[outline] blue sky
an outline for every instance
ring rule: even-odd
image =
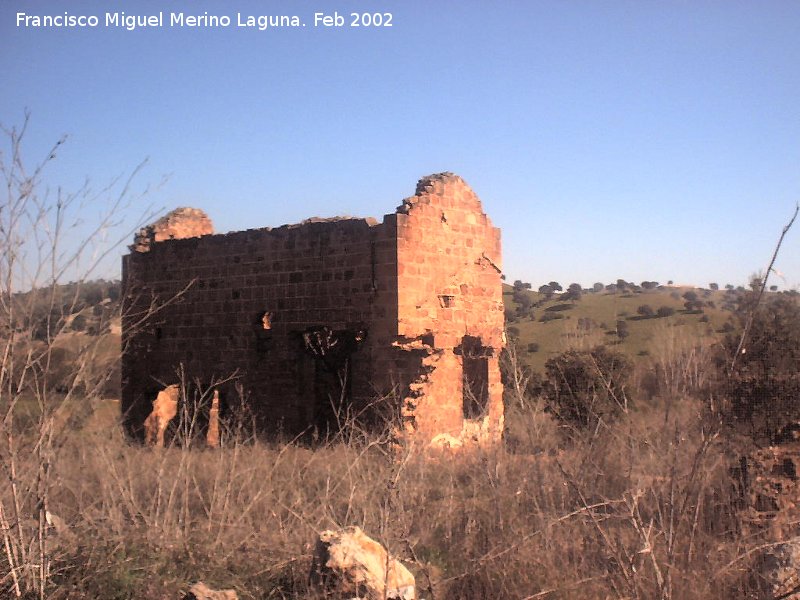
[[[19,124],[27,107],[32,116],[25,149],[31,161],[64,132],[71,138],[45,175],[50,185],[78,186],[87,176],[98,187],[149,158],[137,186],[169,180],[146,197],[156,207],[197,206],[207,211],[218,231],[280,225],[313,216],[380,216],[393,211],[422,175],[448,170],[460,174],[477,192],[494,223],[502,228],[505,270],[509,280],[590,284],[617,280],[740,285],[766,264],[779,234],[800,198],[800,2],[654,1],[425,2],[380,0],[188,1],[70,1],[4,0],[0,6],[0,123]],[[231,16],[229,28],[39,29],[16,27],[16,12],[34,14],[104,15],[112,11],[140,14],[179,12]],[[314,28],[314,12],[354,12],[392,12],[392,28]],[[777,265],[786,278],[771,281],[784,287],[800,287],[800,223],[788,236]],[[261,31],[235,27],[236,15],[299,15],[306,27]],[[113,277],[117,258],[105,271]]]

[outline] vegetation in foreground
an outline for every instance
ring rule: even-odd
[[[743,519],[745,494],[733,471],[745,449],[740,439],[758,443],[748,428],[773,413],[767,405],[754,404],[748,415],[736,404],[714,404],[709,401],[735,383],[738,375],[716,379],[725,355],[699,351],[687,340],[671,345],[673,370],[659,373],[655,396],[636,382],[630,362],[612,348],[566,352],[538,379],[523,368],[514,368],[514,346],[505,358],[507,424],[506,446],[492,449],[430,455],[391,447],[388,433],[365,432],[349,421],[339,436],[315,450],[289,442],[263,443],[241,428],[227,432],[221,450],[194,449],[178,436],[172,447],[159,452],[129,443],[121,434],[115,402],[56,394],[47,433],[57,440],[47,464],[49,476],[44,483],[36,447],[41,443],[42,420],[35,407],[4,433],[14,435],[14,446],[4,446],[5,472],[13,464],[15,479],[6,478],[0,489],[6,550],[1,560],[4,593],[14,594],[13,571],[22,584],[22,597],[37,597],[35,586],[23,587],[39,570],[37,503],[45,497],[50,518],[45,527],[46,598],[176,598],[195,579],[236,589],[242,598],[321,598],[307,583],[314,538],[323,529],[357,524],[411,566],[423,598],[764,598],[755,566],[759,548],[770,539]],[[759,342],[785,329],[784,347],[800,348],[798,307],[772,301],[755,325],[750,353],[738,372],[748,383],[762,376],[753,371],[770,350],[757,351]],[[796,380],[796,372],[783,370],[785,386]]]
[[[667,327],[652,366],[632,368],[622,352],[647,320],[674,318],[669,306],[638,312],[638,322],[614,308],[614,336],[608,322],[600,335],[623,342],[602,350],[581,335],[582,346],[547,355],[537,376],[514,343],[506,356],[507,445],[497,448],[431,456],[390,445],[388,432],[365,432],[349,421],[338,436],[315,450],[289,442],[263,443],[241,427],[229,430],[219,451],[192,449],[191,435],[158,452],[128,442],[120,432],[116,405],[103,399],[114,379],[107,341],[113,335],[114,311],[88,314],[81,302],[91,269],[84,271],[66,294],[57,284],[66,272],[73,272],[131,198],[128,184],[106,206],[109,211],[80,247],[64,250],[63,237],[86,195],[52,198],[38,194],[40,173],[61,146],[59,140],[42,164],[25,170],[19,153],[23,129],[6,131],[11,146],[0,171],[7,193],[0,231],[0,468],[0,595],[21,598],[175,598],[194,580],[236,589],[243,598],[315,598],[307,583],[313,542],[320,529],[357,524],[408,563],[416,575],[421,597],[433,599],[574,598],[764,598],[756,561],[770,534],[744,519],[746,495],[734,469],[753,447],[777,440],[779,432],[796,421],[800,319],[796,300],[763,303],[752,321],[752,342],[734,365],[730,355],[733,339],[718,347]],[[543,312],[557,315],[584,306],[578,289],[556,303],[545,288]],[[704,323],[696,298],[683,296],[685,315]],[[523,309],[529,303],[518,294],[510,299]]]
[[[289,443],[263,444],[232,435],[218,452],[173,446],[160,452],[130,444],[96,416],[73,413],[67,425],[73,429],[50,464],[49,511],[62,519],[66,528],[47,529],[48,598],[177,598],[188,583],[198,579],[236,589],[243,598],[314,598],[307,581],[315,535],[322,529],[357,524],[410,564],[424,598],[606,598],[610,597],[729,598],[746,588],[751,543],[743,537],[737,519],[736,492],[728,473],[729,463],[720,439],[704,430],[703,403],[687,400],[667,415],[662,404],[630,412],[615,422],[579,436],[565,433],[538,404],[518,403],[510,417],[527,435],[512,454],[503,448],[430,457],[389,451],[381,439],[354,431],[314,451]],[[38,465],[33,448],[37,436],[23,436],[16,463],[21,536],[6,532],[19,577],[37,567],[35,509]],[[7,555],[1,561],[6,593],[13,592]],[[14,507],[7,481],[1,493],[4,507]]]

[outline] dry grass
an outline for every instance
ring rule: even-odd
[[[177,598],[188,582],[200,579],[218,586],[236,588],[242,598],[312,598],[307,581],[315,533],[326,528],[356,524],[411,564],[423,598],[730,598],[748,561],[736,559],[746,550],[737,531],[733,493],[722,445],[702,431],[701,405],[688,400],[669,414],[648,408],[583,439],[553,441],[561,434],[546,414],[536,411],[516,419],[534,419],[535,430],[548,437],[549,452],[511,454],[503,449],[431,457],[389,452],[383,444],[359,433],[314,450],[289,443],[264,444],[233,435],[220,451],[172,448],[157,452],[127,443],[116,427],[99,427],[95,416],[69,437],[53,461],[48,506],[69,525],[69,532],[52,535],[51,598]],[[20,462],[20,479],[35,477],[34,458]],[[27,497],[24,510],[33,516],[32,495]],[[6,481],[0,491],[8,499]]]

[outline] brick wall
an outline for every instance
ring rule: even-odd
[[[431,436],[441,432],[457,436],[480,429],[482,436],[497,437],[502,429],[503,408],[499,366],[499,354],[504,345],[503,338],[504,317],[502,299],[500,232],[483,212],[479,199],[460,177],[450,174],[442,174],[421,179],[417,187],[416,195],[404,201],[397,214],[398,261],[398,336],[408,340],[421,339],[430,352],[424,363],[433,369],[419,386],[412,410],[416,426]],[[488,397],[485,414],[480,423],[464,423],[463,378],[465,356],[475,353],[475,348],[462,349],[465,337],[475,339],[483,348],[476,358],[486,360]]]
[[[155,236],[123,259],[125,314],[123,320],[123,405],[129,430],[137,437],[157,390],[182,378],[205,386],[234,376],[220,387],[224,416],[242,397],[262,430],[294,435],[332,420],[331,401],[344,396],[355,413],[384,395],[410,427],[431,434],[442,430],[458,434],[464,427],[462,395],[464,335],[479,341],[482,348],[476,364],[485,359],[486,415],[478,427],[496,432],[503,426],[498,361],[503,329],[499,231],[491,226],[474,194],[459,177],[446,174],[422,179],[415,195],[381,223],[368,219],[311,220],[297,225],[160,241]],[[168,220],[175,231],[194,231],[198,229]],[[339,375],[347,374],[344,390]]]

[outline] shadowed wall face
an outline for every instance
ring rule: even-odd
[[[362,412],[381,396],[390,413],[403,418],[408,431],[462,433],[466,424],[496,438],[503,425],[498,363],[503,325],[499,232],[482,212],[479,200],[458,176],[444,174],[421,179],[416,194],[380,224],[371,219],[314,219],[295,225],[213,235],[209,219],[197,209],[179,209],[140,232],[130,254],[122,258],[125,301],[123,323],[123,406],[129,431],[137,437],[159,388],[183,381],[188,392],[181,397],[188,403],[211,385],[218,388],[222,420],[236,407],[249,411],[262,432],[326,434],[346,416]],[[466,403],[464,380],[476,402]]]

